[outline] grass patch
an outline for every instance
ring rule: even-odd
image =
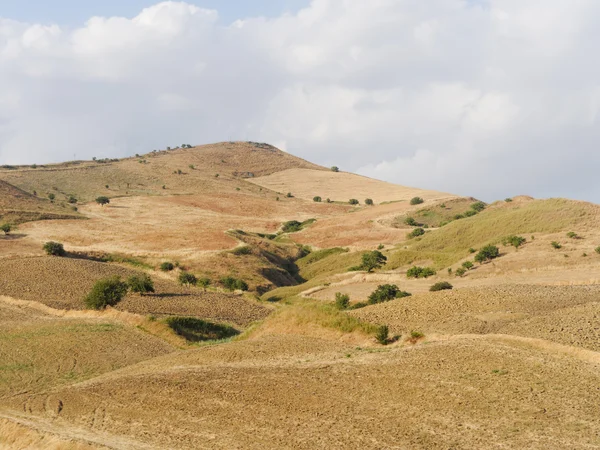
[[[108,254],[101,257],[100,260],[103,262],[111,262],[116,263],[127,264],[135,267],[144,269],[153,270],[154,266],[151,265],[140,259],[134,257],[126,256],[115,254]]]
[[[289,221],[284,223],[282,227],[282,233],[292,233],[300,231],[306,227],[316,222],[316,219],[312,218],[301,222],[295,220]]]
[[[181,336],[190,342],[198,342],[220,340],[230,338],[239,334],[239,331],[232,327],[227,325],[214,323],[190,317],[171,317],[166,319],[167,324],[177,335]]]

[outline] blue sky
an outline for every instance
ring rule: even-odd
[[[132,17],[136,15],[144,8],[160,2],[160,0],[20,0],[0,0],[0,17],[22,21],[42,23],[54,23],[67,26],[76,26],[82,24],[92,16],[117,16]],[[309,0],[187,0],[186,2],[200,7],[218,10],[221,21],[228,24],[236,19],[257,16],[264,16],[271,17],[280,15],[286,12],[294,12],[309,4]]]

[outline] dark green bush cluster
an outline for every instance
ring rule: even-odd
[[[449,282],[445,281],[441,281],[441,282],[436,283],[430,287],[429,291],[434,292],[444,290],[449,290],[453,289],[453,287]]]
[[[405,224],[410,226],[417,227],[421,226],[421,224],[416,221],[413,217],[407,217],[404,221]]]
[[[378,269],[385,265],[387,261],[387,257],[378,250],[374,250],[363,254],[362,257],[362,263],[360,267],[359,265],[359,270],[366,270],[371,273],[374,269]]]
[[[196,276],[188,272],[184,271],[183,271],[178,275],[178,280],[179,284],[184,285],[188,287],[196,285],[198,280]]]
[[[494,259],[500,256],[499,248],[491,244],[484,247],[479,251],[475,257],[475,261],[479,263],[483,263]]]
[[[315,196],[314,198],[313,196],[313,201],[316,202],[322,202],[322,198],[319,196]]]
[[[104,196],[98,196],[95,201],[102,206],[103,206],[110,203],[110,199],[108,197]]]
[[[247,291],[249,287],[247,283],[243,280],[234,278],[234,277],[229,276],[221,279],[220,281],[223,287],[231,291],[238,290]]]
[[[332,172],[339,172],[339,168],[336,166],[332,166],[331,169]]]
[[[579,237],[577,233],[571,231],[567,233],[567,237],[568,237],[572,239],[579,239]]]
[[[88,295],[84,300],[85,305],[90,309],[104,309],[108,306],[114,306],[120,302],[127,293],[129,286],[118,277],[109,277],[111,278],[102,279],[96,282]]]
[[[468,270],[462,267],[460,268],[458,268],[455,273],[457,275],[455,276],[463,277],[466,273],[467,271]]]
[[[0,230],[2,231],[7,235],[11,232],[13,228],[10,224],[6,223],[5,223],[1,225],[0,226]]]
[[[300,222],[296,220],[292,220],[284,223],[282,227],[282,232],[287,233],[291,233],[300,231],[305,227],[315,222],[317,220],[315,219],[307,219],[306,221]]]
[[[375,335],[377,342],[383,345],[387,345],[389,338],[389,328],[387,325],[383,325],[381,326],[380,326]]]
[[[421,236],[425,234],[425,230],[422,228],[415,228],[412,232],[408,233],[407,237],[410,239]]]
[[[55,256],[65,256],[66,252],[65,252],[63,244],[57,242],[49,241],[44,244],[43,249],[48,255]]]
[[[350,299],[349,295],[340,293],[341,292],[337,292],[335,295],[335,307],[340,310],[345,310],[349,308],[350,304]]]
[[[234,328],[226,325],[214,323],[195,318],[187,317],[169,317],[166,321],[167,325],[177,334],[183,337],[190,342],[199,342],[213,340],[219,340],[229,338],[237,335],[240,333]]]
[[[420,197],[413,197],[410,201],[410,205],[416,205],[424,203],[424,199]]]
[[[360,202],[356,199],[351,199],[347,202],[351,205],[358,205],[359,203]]]
[[[141,274],[132,276],[128,279],[127,284],[130,290],[135,293],[139,293],[142,296],[146,294],[155,292],[154,285],[152,279],[146,274]]]
[[[470,261],[466,261],[462,263],[462,268],[463,268],[467,270],[471,270],[474,266],[473,262]]]
[[[483,202],[479,201],[474,203],[469,207],[474,211],[476,212],[480,212],[482,211],[486,208],[486,204]]]
[[[400,290],[397,285],[393,284],[386,284],[384,285],[379,285],[376,290],[371,293],[368,299],[368,304],[374,304],[386,302],[398,298],[402,298],[407,297],[412,295],[407,292]]]
[[[551,244],[554,249],[561,249],[562,247],[562,245],[556,241],[552,241]]]
[[[502,244],[505,246],[511,245],[518,249],[521,246],[526,242],[526,238],[525,238],[521,236],[511,235],[506,237],[502,240]]]
[[[425,267],[413,266],[407,272],[407,277],[410,278],[427,278],[436,274],[435,270],[429,267]]]
[[[166,272],[174,270],[175,267],[173,263],[169,262],[162,262],[159,269]]]
[[[249,246],[246,245],[244,246],[237,247],[231,251],[234,255],[239,256],[252,254],[252,248]]]
[[[371,206],[375,204],[374,203],[372,199],[368,198],[364,200],[365,205]]]

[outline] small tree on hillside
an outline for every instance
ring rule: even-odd
[[[194,275],[188,272],[184,271],[179,274],[178,281],[181,285],[185,285],[189,288],[191,286],[195,286],[197,283],[197,277]]]
[[[66,253],[64,249],[63,244],[57,242],[49,241],[44,244],[43,248],[45,252],[49,255],[54,256],[64,256]]]
[[[104,309],[108,306],[114,306],[119,303],[126,294],[128,290],[128,287],[126,283],[121,281],[119,277],[112,277],[97,281],[88,295],[84,300],[86,306],[91,309]]]
[[[368,299],[368,304],[374,304],[386,302],[398,298],[402,298],[407,297],[412,295],[407,292],[400,290],[397,285],[393,284],[386,284],[384,285],[379,285],[376,290],[371,293]]]
[[[370,198],[368,198],[364,200],[365,205],[371,206],[375,204],[374,203],[372,199]]]
[[[332,166],[331,169],[332,172],[339,172],[339,168],[336,166]]]
[[[314,202],[321,202],[322,200],[323,199],[319,196],[315,196],[313,199]]]
[[[486,208],[486,204],[480,201],[479,201],[472,204],[470,205],[471,209],[477,212],[481,212],[482,211]]]
[[[421,204],[425,202],[424,201],[423,198],[419,197],[414,197],[410,200],[410,204],[414,206],[415,205]]]
[[[0,226],[0,230],[2,231],[7,235],[11,232],[12,228],[11,224],[5,223]]]
[[[366,271],[371,272],[375,269],[378,269],[382,267],[386,264],[387,257],[377,250],[376,250],[362,254],[362,261],[361,268]]]
[[[345,310],[349,308],[350,303],[350,299],[349,295],[341,293],[342,292],[337,292],[335,295],[335,307],[340,310]]]
[[[127,283],[131,291],[135,293],[139,293],[142,296],[147,293],[151,293],[155,292],[154,285],[152,279],[146,274],[145,274],[131,276],[128,280]]]
[[[108,197],[104,196],[98,196],[95,201],[100,205],[103,206],[110,203],[110,199]]]
[[[500,256],[499,248],[496,246],[490,244],[482,248],[479,252],[475,257],[475,261],[481,264],[485,262],[490,261]]]

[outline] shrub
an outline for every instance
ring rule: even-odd
[[[482,262],[490,261],[500,256],[499,248],[491,244],[482,248],[479,252],[475,257],[475,261],[479,263],[484,263]]]
[[[197,277],[194,275],[188,272],[183,271],[179,274],[178,278],[178,282],[182,285],[189,287],[193,285],[195,286],[197,283]]]
[[[332,203],[333,201],[329,198],[327,198],[326,201],[326,203]]]
[[[374,269],[378,269],[385,265],[387,260],[387,257],[377,250],[376,250],[362,254],[362,262],[361,266],[360,266],[362,270],[366,270],[371,273]]]
[[[473,248],[469,248],[468,250],[470,254],[476,253],[477,250]]]
[[[364,302],[357,302],[349,307],[349,309],[353,310],[358,309],[364,308],[364,307],[368,306],[368,303]]]
[[[286,222],[283,225],[282,231],[285,233],[289,233],[296,232],[300,231],[302,228],[302,223],[298,221],[294,220]]]
[[[110,199],[108,197],[104,196],[98,196],[95,201],[100,205],[103,206],[110,203]]]
[[[562,245],[556,241],[552,241],[551,244],[554,249],[558,249],[562,248]]]
[[[526,242],[526,238],[519,236],[513,235],[509,235],[511,236],[505,237],[502,241],[502,242],[504,246],[511,245],[518,249],[518,248]]]
[[[389,327],[386,325],[381,325],[375,335],[377,342],[385,346],[388,342],[389,334]]]
[[[463,277],[466,273],[467,270],[466,269],[461,267],[462,268],[458,268],[455,273],[457,275],[455,276]]]
[[[413,344],[416,344],[416,342],[424,337],[424,334],[418,331],[411,331],[408,341]]]
[[[430,287],[429,291],[434,292],[440,291],[443,290],[449,290],[453,289],[453,287],[449,282],[445,281],[441,281],[441,282],[436,283]]]
[[[509,203],[507,202],[511,202],[514,200],[511,198],[507,198],[506,197],[505,202]]]
[[[252,254],[252,250],[250,246],[246,245],[238,247],[232,250],[232,253],[237,256],[247,255]]]
[[[468,210],[464,213],[464,217],[471,217],[477,215],[478,212],[474,210]]]
[[[429,267],[425,267],[413,266],[407,272],[407,277],[410,278],[427,278],[436,274],[435,270]]]
[[[405,224],[411,226],[413,226],[416,227],[421,225],[412,217],[407,217],[404,221]]]
[[[331,169],[332,172],[339,172],[339,168],[336,166],[332,166]]]
[[[595,252],[598,254],[600,254],[600,246],[595,248]]]
[[[220,340],[235,336],[239,334],[237,330],[227,325],[217,324],[199,319],[188,317],[169,317],[166,321],[167,325],[177,334],[183,337],[190,342],[197,342],[213,340]]]
[[[121,281],[119,277],[112,277],[97,281],[90,292],[84,300],[85,305],[90,309],[95,309],[97,310],[104,309],[108,306],[114,306],[119,303],[126,294],[128,289],[127,283]]]
[[[477,212],[481,212],[482,211],[486,208],[486,204],[480,201],[479,201],[472,204],[470,205],[471,209]]]
[[[567,237],[568,237],[572,239],[577,239],[580,237],[577,234],[577,233],[571,231],[567,233]]]
[[[70,195],[68,199],[68,203],[73,204],[77,203],[77,201],[78,201],[76,197],[72,195]]]
[[[350,298],[347,294],[343,294],[339,292],[338,291],[335,295],[335,307],[340,310],[344,310],[348,309],[350,302]]]
[[[160,270],[165,271],[165,272],[174,270],[174,264],[170,262],[162,262],[160,266]]]
[[[319,196],[315,196],[314,198],[313,196],[313,201],[316,202],[322,202],[322,198]]]
[[[368,198],[364,200],[365,205],[371,206],[375,204],[374,203],[372,199]]]
[[[146,274],[142,274],[140,275],[135,275],[130,277],[127,282],[129,288],[132,292],[141,294],[142,296],[147,293],[155,292],[154,285],[152,279]]]
[[[465,215],[463,214],[457,214],[452,218],[455,220],[459,220],[465,218]]]
[[[47,255],[56,256],[64,256],[66,253],[64,249],[63,244],[51,241],[44,243],[43,249],[46,253]]]
[[[412,232],[408,233],[407,237],[410,239],[421,236],[425,234],[425,230],[422,228],[415,228]]]
[[[467,270],[469,270],[473,268],[474,266],[474,264],[470,261],[466,261],[462,263],[462,267]]]
[[[423,198],[419,197],[414,197],[410,200],[410,204],[412,205],[416,205],[424,203],[424,202]]]
[[[0,230],[2,231],[7,235],[11,232],[12,228],[11,224],[5,223],[0,226]]]
[[[384,285],[379,285],[376,290],[372,292],[368,298],[368,304],[374,304],[386,302],[398,298],[402,298],[407,297],[412,295],[405,291],[400,290],[397,285],[393,284],[386,284]]]
[[[351,205],[358,205],[359,203],[360,202],[356,199],[351,199],[347,202]]]
[[[379,244],[377,248],[378,250],[382,250],[386,247],[382,244]]]
[[[293,198],[293,196],[291,192],[288,192],[286,195],[287,198]]]
[[[53,202],[55,199],[55,195],[54,193],[50,193],[49,195],[48,193],[48,197],[51,202]]]
[[[201,287],[206,291],[207,287],[211,285],[211,281],[209,278],[205,277],[198,279],[197,284],[197,285]]]
[[[248,285],[245,281],[229,276],[221,279],[220,281],[223,286],[227,289],[231,291],[237,290],[248,291]]]

